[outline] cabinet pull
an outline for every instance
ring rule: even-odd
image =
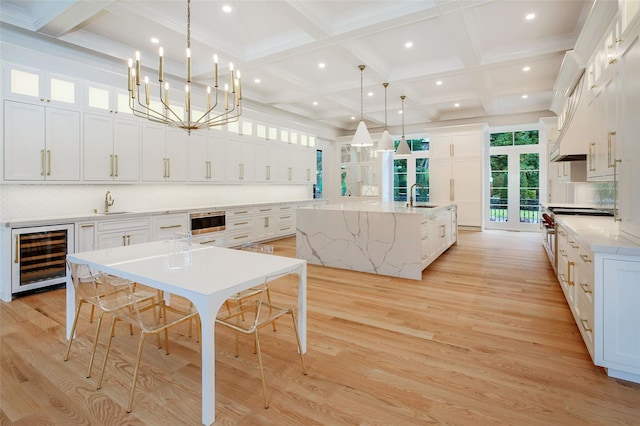
[[[583,289],[584,293],[592,293],[592,291],[587,288],[589,288],[587,284],[585,283],[580,283],[580,287]]]
[[[131,240],[130,235],[127,235],[127,245],[131,245]]]
[[[590,263],[592,262],[591,257],[585,254],[580,254],[580,258],[586,263]]]
[[[575,284],[572,279],[571,269],[575,266],[575,263],[571,261],[569,261],[568,264],[568,277],[567,282],[569,286],[571,286],[575,285]]]
[[[579,245],[574,242],[576,241],[568,240],[569,245],[573,248],[579,248]]]
[[[455,198],[455,187],[454,178],[451,178],[450,181],[450,201],[453,201]]]
[[[588,325],[588,321],[585,319],[581,319],[580,321],[582,325],[584,330],[587,332],[591,332],[593,331]]]
[[[441,233],[440,237],[441,236],[443,239],[445,236],[445,225],[440,225]]]
[[[249,212],[247,211],[238,211],[236,212],[232,213],[234,214],[246,214]]]
[[[560,249],[559,251],[561,255],[561,256],[566,257],[567,255],[565,251],[566,250]]]
[[[450,144],[450,157],[453,157],[454,155],[454,145],[452,144]]]
[[[51,174],[51,151],[49,150],[47,150],[47,176],[50,176]]]
[[[126,237],[124,234],[122,237],[123,242],[122,245],[125,246],[126,246]]]
[[[264,227],[267,228],[269,227],[269,217],[265,217],[264,220]]]
[[[179,224],[175,224],[177,225],[161,226],[160,228],[161,230],[166,229],[168,229],[179,228],[183,226]]]
[[[113,177],[114,175],[114,158],[113,154],[110,154],[110,175],[108,176]]]
[[[45,174],[45,150],[41,150],[41,176],[44,176]]]
[[[310,170],[309,168],[305,169],[307,170],[307,181],[310,181]]]
[[[281,216],[280,219],[288,219],[292,217],[288,215],[289,216]]]
[[[88,228],[92,228],[95,226],[92,224],[84,224],[79,226],[83,229]]]
[[[19,241],[19,235],[16,235],[15,238],[15,252],[14,263],[19,263],[20,261]]]
[[[266,208],[268,209],[260,209],[260,212],[269,212],[273,210],[270,208]]]
[[[266,180],[270,180],[270,165],[267,165],[266,168]]]
[[[238,239],[246,238],[249,236],[247,235],[238,235],[240,236],[236,236],[233,238],[237,240]]]
[[[165,177],[169,178],[170,176],[170,158],[167,158],[167,176]]]
[[[615,131],[609,131],[608,133],[607,146],[607,154],[608,166],[609,168],[614,167],[614,163],[612,163],[612,136],[614,136],[618,133]]]
[[[233,224],[235,225],[244,225],[250,223],[246,221],[242,222],[237,222]]]
[[[595,143],[596,142],[593,142],[589,144],[588,158],[589,158],[589,171],[596,171],[596,169],[593,165],[594,163]]]
[[[118,155],[114,155],[115,165],[115,171],[114,176],[117,177],[119,176],[119,162]]]
[[[288,170],[288,180],[292,180],[292,167],[289,167]]]
[[[211,177],[211,161],[208,161],[206,162],[207,166],[207,175],[206,177],[210,179]]]

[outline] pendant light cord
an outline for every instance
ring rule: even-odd
[[[360,65],[359,68],[361,72],[361,121],[364,121],[363,116],[363,74],[363,70],[365,69],[365,65]]]
[[[190,48],[190,0],[188,0],[187,3],[187,48]]]
[[[402,135],[403,139],[405,137],[404,124],[404,102],[405,96],[403,95],[401,96],[402,104]]]
[[[384,88],[385,106],[385,125],[384,129],[387,130],[388,130],[387,123],[387,88],[389,83],[385,83],[387,82],[383,83]]]

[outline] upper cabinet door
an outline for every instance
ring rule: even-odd
[[[4,86],[3,90],[5,98],[25,101],[35,103],[42,103],[48,105],[62,107],[66,109],[80,109],[82,104],[80,101],[81,96],[78,82],[68,77],[33,69],[16,65],[6,64],[4,70]]]

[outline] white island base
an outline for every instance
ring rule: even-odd
[[[457,218],[455,205],[429,206],[425,205],[410,207],[404,203],[392,202],[369,201],[322,205],[297,209],[297,229],[296,237],[297,257],[313,264],[377,274],[418,280],[422,279],[422,271],[441,254],[457,241]]]

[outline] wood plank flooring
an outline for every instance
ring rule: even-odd
[[[234,335],[218,326],[216,336],[216,425],[422,425],[426,424],[479,425],[639,425],[640,421],[640,385],[607,377],[603,369],[593,365],[536,233],[488,232],[460,232],[459,242],[423,272],[422,282],[308,265],[308,377],[301,373],[290,322],[279,321],[277,333],[265,328],[261,339],[271,408],[263,409],[257,361],[249,338],[242,340],[239,358],[234,357]],[[94,389],[100,369],[95,367],[92,378],[85,378],[94,327],[89,321],[89,308],[83,313],[69,361],[63,362],[64,351],[65,289],[22,297],[0,305],[0,425],[199,425],[201,417],[200,356],[196,338],[189,338],[186,324],[171,332],[171,354],[167,356],[151,340],[145,349],[133,412],[125,413],[138,336],[130,336],[126,325],[117,328],[102,390]],[[282,303],[295,303],[296,280],[285,277],[272,287],[273,298]],[[295,256],[295,238],[274,242],[276,255]],[[106,333],[103,329],[97,359],[103,358]]]

